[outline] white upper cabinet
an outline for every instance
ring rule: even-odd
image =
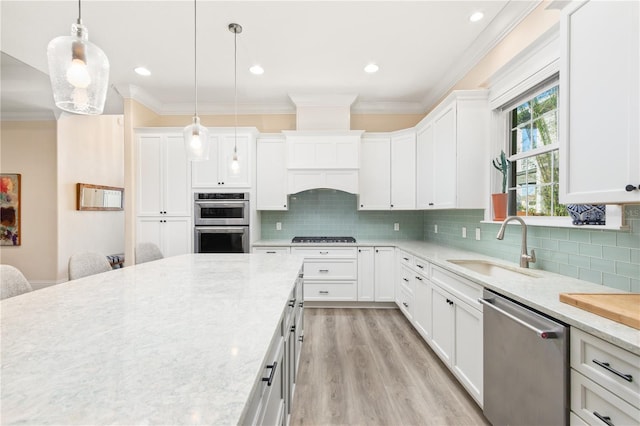
[[[640,201],[640,75],[639,58],[640,54],[639,5],[638,1],[588,1],[584,2],[573,2],[563,10],[561,19],[560,106],[560,203],[636,203]]]
[[[433,166],[434,150],[434,146],[433,123],[429,122],[417,130],[416,151],[416,201],[418,209],[427,209],[434,205],[434,170]]]
[[[288,154],[288,169],[357,169],[359,158],[358,150],[362,131],[283,131],[286,137]]]
[[[391,200],[390,207],[394,210],[414,210],[416,207],[416,138],[415,128],[398,131],[391,134]]]
[[[490,112],[487,101],[487,92],[483,90],[455,91],[417,125],[417,148],[416,153],[418,170],[417,177],[417,205],[419,209],[444,209],[457,208],[464,209],[485,208],[488,201],[487,195],[489,162],[487,155]]]
[[[386,134],[364,134],[362,138],[360,150],[359,189],[359,200],[358,205],[359,210],[389,210],[391,202],[391,172],[390,149],[391,137]]]
[[[255,142],[255,131],[246,129],[238,130],[237,139],[237,144],[233,129],[225,129],[221,132],[210,129],[210,148],[209,159],[205,161],[197,161],[192,163],[192,188],[251,188],[251,170],[254,165],[252,153]],[[237,146],[237,151],[239,166],[237,171],[232,170],[231,167],[235,146]]]
[[[182,132],[166,130],[149,132],[143,131],[136,131],[137,147],[136,153],[137,169],[137,216],[156,216],[160,215],[177,216],[191,216],[191,206],[189,180],[189,164],[184,146]]]
[[[257,180],[256,184],[257,202],[257,210],[287,210],[287,179],[286,156],[286,146],[284,137],[277,135],[271,136],[259,136],[257,144]]]

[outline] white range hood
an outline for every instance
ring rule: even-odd
[[[286,138],[288,179],[287,193],[292,194],[311,189],[328,188],[358,194],[359,153],[362,130],[350,130],[350,108],[357,95],[289,95],[297,108],[296,120],[297,131],[282,131]]]

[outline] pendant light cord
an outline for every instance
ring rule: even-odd
[[[238,124],[237,111],[237,33],[237,29],[234,33],[234,114],[235,118],[234,137],[234,153],[238,154],[237,153],[237,128]]]
[[[78,0],[78,8],[79,10],[77,24],[79,24],[79,26],[82,22],[81,17],[81,0]]]
[[[198,105],[197,82],[197,0],[194,0],[194,94],[195,102],[194,113],[194,117],[198,116]]]

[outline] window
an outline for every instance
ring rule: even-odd
[[[509,156],[511,163],[509,182],[509,214],[524,216],[567,216],[566,206],[559,204],[558,120],[558,86],[556,80],[552,83],[517,102],[515,107],[507,110],[510,133]]]

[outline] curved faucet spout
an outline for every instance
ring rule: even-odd
[[[504,234],[507,224],[512,221],[517,221],[521,224],[522,228],[522,241],[521,246],[520,267],[527,268],[529,267],[529,263],[535,263],[536,259],[535,256],[535,252],[532,248],[531,255],[528,254],[527,247],[527,226],[525,222],[521,217],[517,216],[508,216],[503,222],[496,237],[498,240],[502,240],[504,238]]]

